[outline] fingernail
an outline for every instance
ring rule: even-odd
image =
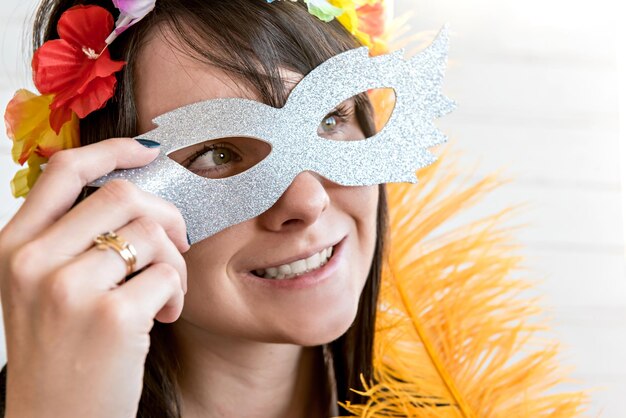
[[[187,234],[187,241],[189,245],[192,245],[188,232]]]
[[[136,138],[134,139],[142,145],[148,148],[155,148],[160,147],[161,144],[158,142],[152,140],[146,139]]]

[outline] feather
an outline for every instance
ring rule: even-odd
[[[447,150],[439,161],[419,172],[420,184],[388,184],[390,232],[376,327],[373,382],[362,381],[363,387],[356,390],[368,399],[364,404],[341,404],[349,413],[362,417],[575,417],[584,412],[587,400],[585,392],[557,393],[554,388],[565,379],[557,361],[558,343],[539,340],[538,332],[547,329],[536,301],[523,296],[532,284],[518,275],[523,263],[512,238],[515,228],[507,225],[516,208],[512,207],[470,223],[453,227],[457,215],[503,183],[495,174],[474,182],[461,181],[453,163],[446,163],[451,153]]]

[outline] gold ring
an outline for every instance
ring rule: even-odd
[[[125,262],[127,267],[126,276],[127,276],[133,273],[135,269],[137,258],[137,254],[133,245],[123,239],[114,232],[111,231],[98,235],[94,240],[95,247],[101,250],[105,250],[109,248],[115,250],[122,258]]]

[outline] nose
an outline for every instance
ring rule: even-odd
[[[295,177],[293,181],[284,193],[272,207],[262,214],[258,216],[258,221],[262,227],[268,230],[278,232],[287,228],[300,228],[313,224],[329,206],[330,199],[324,186],[322,183],[324,180],[316,174],[311,172],[302,172]]]

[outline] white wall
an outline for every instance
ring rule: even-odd
[[[21,42],[25,34],[23,28],[29,14],[34,7],[34,1],[3,0],[0,5],[0,107],[3,115],[6,105],[18,88],[26,87],[34,91],[30,78],[30,74],[27,70],[29,65],[26,53],[21,53],[22,48],[27,49],[27,44]],[[5,135],[3,128],[0,135],[0,226],[5,224],[18,207],[20,202],[12,198],[10,191],[9,182],[19,167],[12,162],[10,155],[11,143]]]
[[[412,11],[412,27],[422,30],[436,30],[447,21],[452,28],[450,63],[444,90],[460,104],[458,110],[442,119],[439,125],[464,152],[468,164],[479,159],[482,173],[500,168],[515,181],[490,197],[478,210],[483,213],[516,202],[528,202],[530,206],[518,220],[529,225],[517,236],[524,245],[528,265],[542,282],[539,291],[546,296],[544,305],[554,317],[556,336],[565,344],[561,362],[576,367],[574,377],[580,379],[585,387],[599,388],[592,396],[591,417],[601,413],[604,418],[626,418],[622,403],[626,388],[626,280],[624,257],[624,213],[619,154],[618,78],[625,73],[618,73],[616,52],[626,50],[626,42],[618,42],[616,35],[626,13],[618,7],[618,1],[603,0],[591,3],[583,0],[475,0],[470,2],[457,0],[397,0],[397,12]]]
[[[618,144],[618,79],[615,28],[619,21],[618,1],[550,0],[477,0],[470,2],[455,0],[397,0],[397,13],[413,10],[413,29],[436,31],[444,22],[450,22],[452,31],[450,64],[444,90],[461,105],[458,110],[441,120],[439,125],[465,154],[468,164],[480,159],[483,174],[499,167],[516,180],[492,196],[477,210],[484,213],[497,207],[523,201],[530,202],[530,207],[518,220],[530,224],[518,235],[536,277],[545,279],[539,290],[547,296],[545,306],[552,308],[558,338],[566,344],[561,361],[576,367],[575,377],[581,379],[586,387],[597,387],[601,390],[593,394],[592,416],[601,411],[604,418],[621,418],[625,416],[618,394],[626,394],[626,277],[624,265],[624,226]],[[32,0],[3,0],[0,5],[0,106],[3,110],[15,89],[30,85],[26,59],[18,58],[23,23],[33,4]],[[3,137],[0,141],[0,226],[6,223],[20,203],[11,198],[8,183],[17,168],[10,159],[10,141]]]

